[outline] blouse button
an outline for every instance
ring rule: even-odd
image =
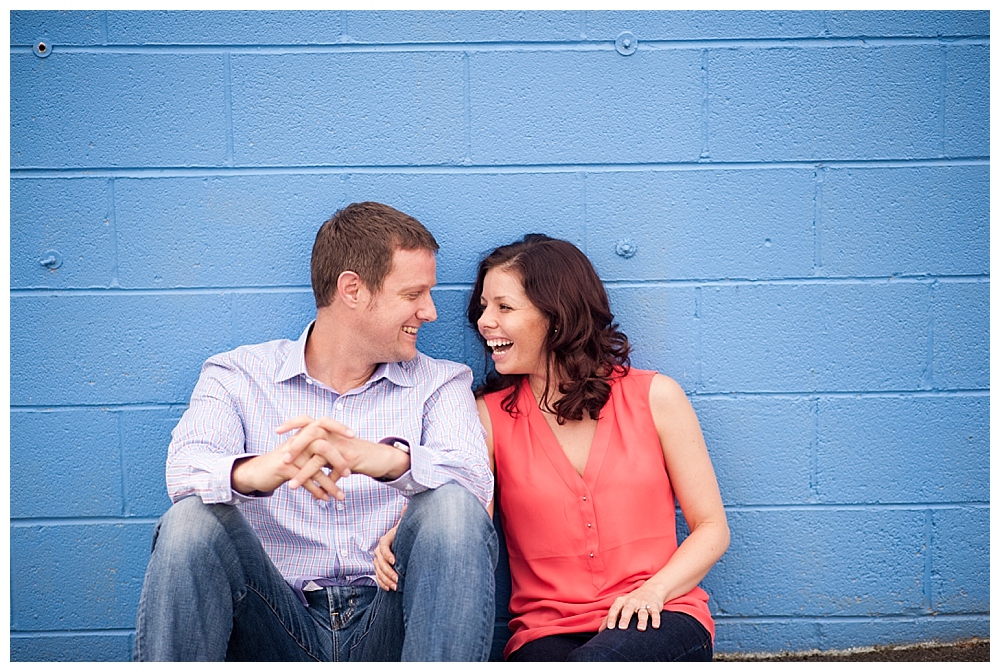
[[[589,522],[587,525],[588,528],[591,528],[592,526]]]
[[[586,501],[587,499],[586,495],[585,497],[584,495],[582,498],[583,501]]]
[[[590,555],[591,559],[592,558],[594,557],[594,553],[591,552]]]

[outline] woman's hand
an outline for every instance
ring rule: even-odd
[[[660,628],[660,615],[664,602],[661,596],[646,581],[643,585],[629,593],[615,599],[610,608],[607,616],[601,624],[599,631],[615,628],[616,621],[618,629],[626,630],[633,614],[637,614],[637,630],[646,631],[647,623],[651,622],[653,628]]]
[[[381,537],[375,549],[374,558],[376,581],[379,587],[387,591],[394,591],[398,589],[398,575],[394,568],[395,557],[392,552],[391,547],[396,535],[399,522]]]

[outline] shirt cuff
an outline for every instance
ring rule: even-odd
[[[427,486],[422,485],[413,477],[412,468],[414,457],[412,447],[409,451],[411,465],[411,469],[407,470],[395,480],[389,481],[383,481],[383,483],[400,491],[404,496],[409,497],[429,489]],[[411,446],[410,442],[403,438],[391,436],[378,441],[380,443],[392,446],[397,442],[403,443],[409,447]]]
[[[246,495],[235,490],[232,486],[232,470],[236,460],[255,457],[255,454],[241,454],[228,457],[219,461],[218,470],[213,475],[212,481],[213,501],[204,503],[223,503],[232,504],[250,501],[262,498],[270,497],[273,493],[257,493]]]

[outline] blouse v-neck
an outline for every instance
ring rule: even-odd
[[[558,474],[570,490],[577,491],[582,480],[588,488],[593,488],[599,476],[602,465],[607,454],[611,436],[611,429],[614,424],[615,412],[612,398],[601,410],[582,477],[573,466],[543,414],[525,377],[522,382],[521,400],[528,399],[527,419],[532,432]]]

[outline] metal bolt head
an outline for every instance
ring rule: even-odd
[[[32,48],[35,55],[40,58],[44,58],[48,57],[52,50],[51,44],[45,41],[40,40],[34,44]]]
[[[62,258],[56,251],[46,251],[41,256],[38,261],[41,266],[50,270],[54,270],[60,267],[62,263]]]
[[[631,32],[625,31],[620,34],[617,38],[615,47],[619,54],[626,56],[630,55],[636,51],[638,45],[635,37]]]
[[[629,238],[622,238],[616,242],[615,252],[619,256],[626,259],[633,257],[637,251],[637,245]]]

